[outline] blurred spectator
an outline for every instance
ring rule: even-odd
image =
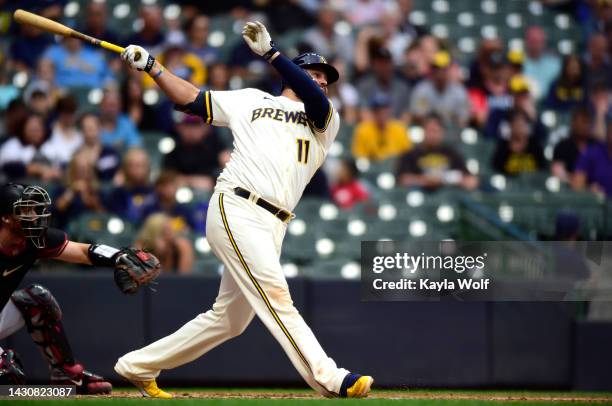
[[[118,91],[113,89],[106,89],[100,104],[101,131],[100,136],[102,143],[119,149],[140,146],[142,142],[141,137],[136,127],[128,115],[122,113],[122,105],[120,95]]]
[[[14,69],[22,71],[33,71],[38,61],[45,51],[53,42],[53,37],[49,34],[29,24],[17,24],[17,34],[12,37],[9,53],[10,59],[14,65]]]
[[[27,99],[35,89],[42,89],[49,97],[50,104],[52,107],[65,91],[56,85],[55,74],[55,69],[53,62],[47,59],[40,59],[37,64],[34,80],[29,83],[24,91],[24,97]]]
[[[537,172],[545,168],[546,162],[542,148],[535,138],[532,134],[532,122],[524,111],[520,109],[515,109],[510,113],[509,118],[510,134],[509,139],[499,139],[492,161],[492,166],[496,171],[509,176],[514,176],[525,173]]]
[[[577,162],[574,175],[572,179],[572,186],[577,190],[584,190],[587,186],[590,191],[599,194],[605,194],[608,198],[612,198],[612,122],[608,123],[606,142],[600,143],[598,142],[591,145],[582,153]]]
[[[50,139],[45,142],[41,148],[42,153],[53,165],[64,167],[71,159],[73,154],[81,145],[83,141],[82,136],[76,125],[76,113],[78,106],[76,100],[70,95],[66,95],[59,99],[56,106],[57,118],[55,123],[52,127]]]
[[[143,24],[141,30],[133,34],[126,40],[126,44],[132,44],[139,45],[147,49],[150,54],[155,57],[161,54],[162,48],[165,38],[162,31],[164,22],[160,6],[156,4],[152,4],[148,5],[143,5],[140,10],[140,18]]]
[[[469,97],[472,110],[472,118],[477,126],[486,126],[490,115],[497,110],[504,111],[508,111],[513,106],[513,98],[509,91],[509,82],[512,70],[506,58],[502,52],[494,52],[488,55],[488,61],[481,66],[483,75],[481,84],[473,87],[469,89]]]
[[[401,66],[406,48],[412,44],[417,39],[416,32],[410,31],[404,31],[402,25],[406,20],[402,19],[401,9],[394,0],[387,2],[379,23],[381,34],[382,42],[386,48],[390,51],[393,57],[394,65]]]
[[[385,0],[348,0],[344,2],[343,12],[348,18],[352,26],[363,26],[369,24],[374,24],[379,21],[385,10]]]
[[[160,260],[162,271],[183,274],[191,273],[193,269],[194,253],[193,247],[191,241],[175,232],[172,227],[172,221],[168,216],[162,213],[156,213],[147,218],[139,233],[135,242],[135,246],[142,249],[148,249]]]
[[[531,26],[526,30],[524,42],[527,56],[524,65],[524,74],[531,80],[533,88],[533,94],[536,100],[540,100],[547,95],[550,85],[559,74],[561,66],[559,57],[553,53],[547,50],[547,36],[545,30],[538,26]]]
[[[357,87],[361,101],[368,101],[372,95],[379,93],[385,93],[389,95],[391,99],[391,107],[393,117],[408,122],[409,113],[410,89],[406,83],[395,73],[391,55],[388,50],[381,48],[376,48],[371,57],[372,65],[369,73],[358,81]]]
[[[69,37],[63,37],[60,44],[56,44],[51,46],[47,49],[42,57],[52,62],[55,70],[55,84],[59,87],[86,87],[101,88],[113,77],[101,51],[92,49],[84,46],[83,41]]]
[[[207,82],[207,70],[202,60],[196,55],[185,50],[184,38],[180,34],[174,33],[168,36],[168,40],[164,44],[164,49],[162,54],[158,55],[157,60],[162,64],[170,71],[177,76],[190,82],[197,87],[201,87]],[[146,87],[154,87],[155,83],[153,79],[146,74],[143,78]]]
[[[328,97],[331,99],[334,106],[340,113],[342,118],[343,123],[351,125],[357,121],[358,117],[359,95],[356,88],[349,81],[347,63],[338,58],[331,63],[339,71],[339,80],[332,86],[328,87]]]
[[[26,104],[19,97],[10,101],[4,113],[4,126],[3,131],[0,136],[5,137],[9,137],[18,136],[21,129],[29,114]]]
[[[156,201],[154,190],[150,182],[150,163],[146,151],[140,148],[133,148],[128,150],[124,156],[122,168],[123,181],[123,185],[115,188],[106,196],[104,205],[110,211],[125,220],[139,225],[144,219],[145,215],[151,206],[155,205]]]
[[[280,77],[274,68],[273,68],[260,57],[251,50],[245,41],[237,41],[231,50],[228,62],[231,70],[230,77],[238,77],[255,87],[273,94],[280,94]],[[258,13],[253,13],[244,17],[248,21],[259,21],[268,26],[268,19],[266,15]],[[299,52],[306,52],[306,50],[299,50]]]
[[[200,118],[184,114],[176,127],[178,137],[175,148],[164,157],[164,168],[174,170],[181,174],[180,182],[196,189],[209,190],[213,187],[214,181],[229,158],[229,152],[223,142],[210,125],[205,125]]]
[[[612,61],[608,47],[608,40],[604,34],[595,34],[589,39],[588,46],[588,50],[584,57],[587,76],[587,86],[591,87],[596,84],[603,84],[607,87],[612,87],[612,77],[611,73],[612,65]]]
[[[187,51],[197,56],[201,61],[207,65],[211,65],[218,62],[220,58],[220,53],[218,48],[210,46],[208,42],[210,23],[209,17],[203,14],[199,14],[187,22],[185,29],[186,31],[188,40]]]
[[[594,114],[594,119],[593,136],[599,141],[605,141],[606,137],[606,123],[612,121],[612,93],[609,87],[602,83],[594,84],[590,91],[590,104]]]
[[[509,106],[501,105],[490,111],[483,133],[487,137],[506,139],[510,138],[510,119],[513,109],[519,109],[527,115],[532,124],[532,137],[543,145],[546,141],[547,135],[547,130],[541,120],[536,107],[536,103],[531,94],[529,81],[522,75],[515,75],[510,79],[508,88],[509,88],[512,104]]]
[[[428,34],[422,36],[418,38],[418,45],[422,51],[425,57],[425,59],[429,67],[436,54],[443,49],[441,41],[436,37],[432,35]]]
[[[357,37],[357,42],[355,50],[355,65],[358,72],[363,72],[368,68],[371,62],[371,52],[372,48],[384,48],[388,50],[392,56],[393,64],[400,67],[403,62],[404,54],[405,49],[416,39],[408,33],[402,31],[401,26],[402,18],[399,8],[395,2],[389,1],[386,5],[379,21],[377,25],[370,25],[361,29]]]
[[[471,62],[470,67],[469,79],[466,85],[470,88],[481,89],[485,89],[485,79],[488,75],[488,70],[492,69],[491,63],[497,61],[491,57],[493,54],[497,54],[503,51],[503,44],[500,38],[483,38],[480,43],[475,59]]]
[[[349,210],[356,204],[368,200],[370,196],[368,191],[364,185],[359,181],[358,177],[359,173],[354,160],[350,159],[345,159],[341,161],[336,174],[336,182],[331,191],[333,201],[341,208]]]
[[[547,107],[560,112],[564,112],[569,111],[577,105],[585,102],[586,77],[583,64],[580,58],[576,55],[569,55],[564,58],[560,75],[551,85],[548,96],[545,103]]]
[[[418,44],[414,44],[406,49],[404,56],[404,62],[402,65],[402,73],[404,78],[408,83],[411,88],[415,87],[420,81],[426,78],[429,70],[429,66],[424,54]]]
[[[41,148],[46,138],[46,131],[44,119],[40,114],[33,113],[26,118],[17,136],[13,136],[0,146],[0,167],[11,180],[27,177],[35,178],[47,182],[59,179],[62,175],[60,168],[51,165],[41,152]]]
[[[419,187],[430,190],[434,190],[444,186],[456,185],[468,190],[476,189],[479,182],[478,178],[468,172],[463,158],[453,147],[444,144],[445,132],[443,121],[440,117],[434,114],[430,114],[423,119],[424,141],[411,151],[401,156],[397,171],[398,185],[409,187]]]
[[[141,131],[153,131],[158,129],[157,122],[157,113],[154,107],[144,102],[143,97],[144,92],[141,81],[138,76],[128,75],[124,81],[121,88],[121,95],[123,110],[123,114],[127,116],[134,125]]]
[[[578,157],[593,143],[592,130],[593,120],[592,115],[589,109],[585,107],[579,107],[572,112],[571,127],[569,137],[561,141],[555,146],[551,168],[552,174],[564,181],[570,181],[573,174]]]
[[[243,41],[238,41],[231,50],[228,64],[231,69],[231,76],[238,76],[244,79],[251,80],[255,80],[268,71],[267,69],[266,62],[251,51],[247,44]]]
[[[228,66],[223,63],[215,63],[209,67],[209,84],[208,89],[213,90],[229,90],[229,70]]]
[[[391,115],[390,98],[385,94],[377,94],[370,101],[370,107],[372,111],[372,120],[364,121],[357,126],[354,133],[352,147],[353,156],[357,158],[365,158],[373,160],[383,160],[397,156],[410,149],[412,145],[407,129],[402,122],[392,119]]]
[[[586,6],[591,8],[585,20],[580,22],[586,39],[596,33],[604,33],[612,21],[612,0],[593,0],[584,2]]]
[[[413,0],[395,0],[399,8],[398,13],[400,16],[400,31],[409,37],[409,45],[413,44],[416,39],[426,33],[425,29],[419,26],[413,24],[410,19],[411,14],[413,11]]]
[[[50,123],[49,122],[54,104],[48,93],[48,86],[42,82],[37,82],[35,86],[29,87],[24,94],[24,98],[27,104],[29,111],[40,115],[44,118],[46,127],[48,128]]]
[[[105,182],[111,181],[115,176],[121,163],[121,158],[117,152],[113,147],[102,145],[100,138],[101,125],[99,117],[93,113],[86,113],[79,118],[79,127],[83,137],[83,144],[78,152],[86,156],[89,162],[93,163],[95,168],[96,174],[99,180]]]
[[[433,58],[431,78],[423,80],[413,89],[410,102],[410,112],[415,120],[418,121],[427,114],[435,113],[444,119],[446,126],[457,128],[463,127],[467,124],[469,117],[470,109],[467,92],[462,84],[451,80],[449,76],[449,70],[451,63],[451,57],[449,53],[445,51],[440,51]]]
[[[85,152],[77,152],[72,158],[67,168],[63,185],[58,187],[55,191],[53,200],[55,209],[54,218],[60,228],[66,226],[68,222],[77,218],[82,214],[89,212],[99,212],[104,210],[101,195],[99,189],[99,182],[96,175],[94,164]]]
[[[109,25],[107,11],[107,3],[104,1],[93,1],[88,3],[85,12],[84,26],[81,31],[82,32],[93,37],[103,39],[108,42],[116,44],[120,43],[119,38],[116,33],[108,28]],[[99,47],[89,43],[85,42],[84,45],[98,51]]]
[[[338,20],[338,12],[328,3],[324,3],[320,8],[318,12],[317,24],[304,33],[303,40],[312,47],[313,50],[327,58],[337,57],[341,58],[344,62],[352,63],[354,44],[350,33],[339,33],[335,30],[335,26]]]
[[[187,232],[192,231],[199,235],[205,235],[205,225],[207,204],[189,205],[177,203],[176,196],[178,189],[180,176],[177,172],[170,170],[164,170],[160,174],[155,183],[155,191],[157,199],[156,204],[150,207],[145,214],[145,217],[156,212],[162,212],[170,218],[173,230],[177,232]]]

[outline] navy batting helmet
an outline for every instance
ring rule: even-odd
[[[324,57],[316,53],[303,53],[296,57],[292,60],[294,63],[302,68],[313,68],[318,69],[322,71],[326,74],[327,80],[328,85],[336,82],[339,78],[339,74],[337,70],[331,65],[327,61]]]

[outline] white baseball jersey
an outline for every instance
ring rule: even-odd
[[[338,112],[332,107],[329,114],[326,127],[320,131],[315,128],[306,115],[303,103],[281,96],[277,97],[256,89],[249,88],[235,91],[207,91],[205,99],[209,123],[230,128],[234,136],[234,149],[227,165],[218,178],[216,189],[220,191],[227,191],[236,186],[240,186],[259,195],[273,204],[291,211],[297,204],[305,188],[316,171],[322,164],[338,132],[340,121]]]

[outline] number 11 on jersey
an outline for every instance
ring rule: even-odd
[[[297,154],[297,158],[298,162],[302,163],[307,164],[309,155],[310,140],[299,138],[296,140],[297,142],[298,149]]]

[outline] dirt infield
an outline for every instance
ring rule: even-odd
[[[394,390],[392,391],[375,391],[369,396],[374,399],[435,400],[478,400],[504,402],[522,402],[526,401],[535,402],[581,402],[604,403],[612,404],[612,394],[608,395],[570,394],[566,393],[557,395],[520,393],[492,393],[437,391],[430,392],[403,390]],[[193,391],[169,390],[178,399],[322,399],[314,393],[286,392],[281,393],[272,391],[250,391],[247,389],[238,391],[209,390]],[[140,398],[141,394],[132,390],[115,390],[112,394],[102,397],[115,398]]]

